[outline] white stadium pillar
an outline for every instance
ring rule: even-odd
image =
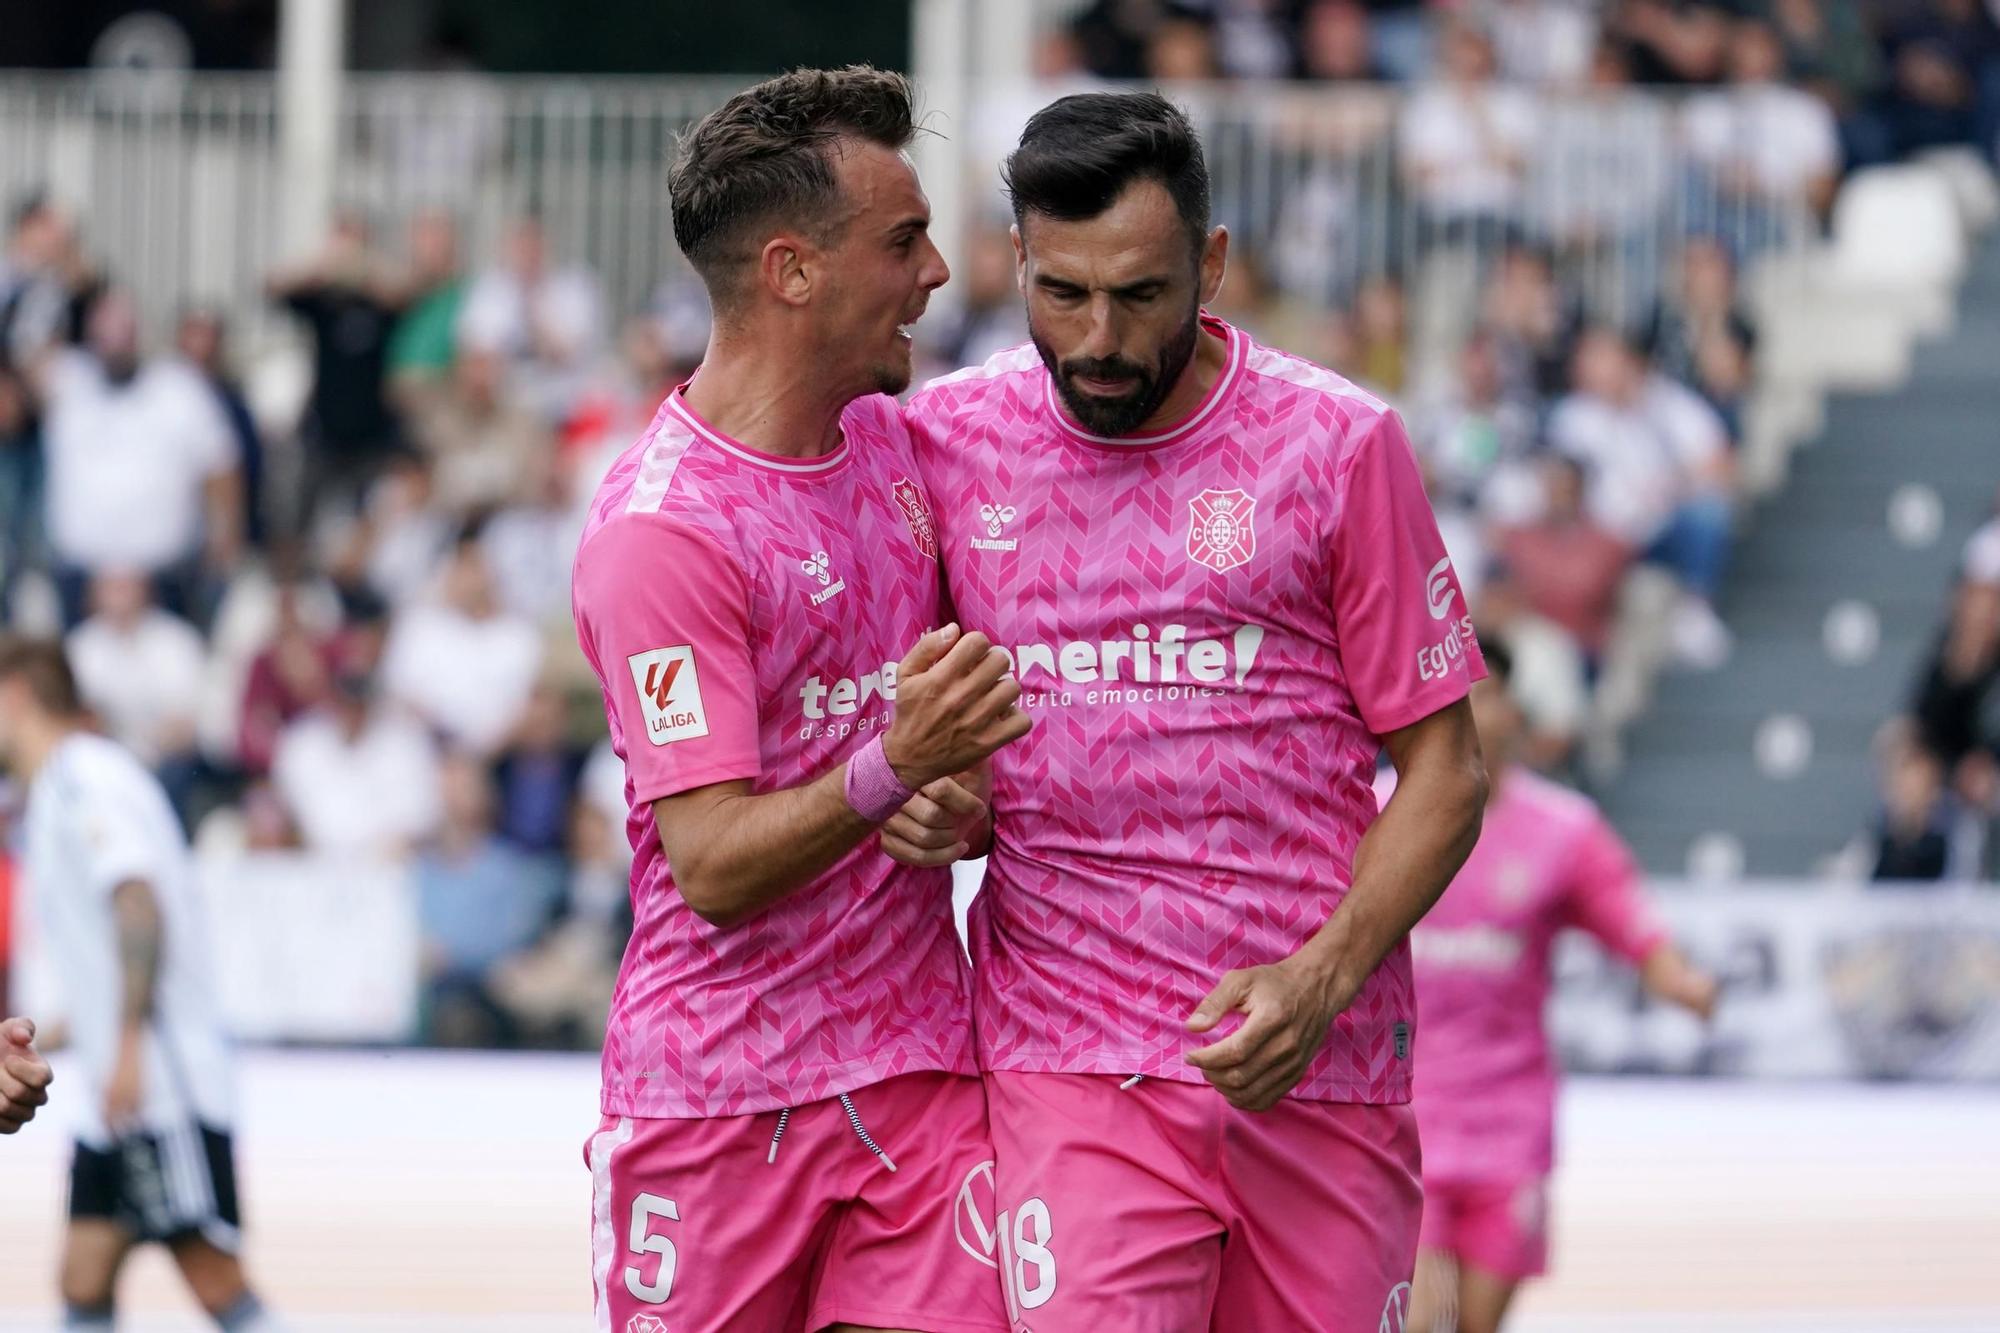
[[[279,114],[281,198],[279,254],[292,259],[319,243],[329,229],[334,203],[341,83],[345,66],[347,0],[282,0],[279,25],[277,86]]]

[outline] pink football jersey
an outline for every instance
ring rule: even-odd
[[[603,1056],[603,1111],[616,1116],[677,1117],[730,1115],[804,1103],[917,1069],[972,1072],[967,971],[952,922],[948,873],[896,866],[871,838],[813,883],[736,928],[715,929],[689,909],[675,887],[649,804],[661,797],[732,779],[749,779],[758,793],[804,784],[828,771],[889,724],[897,664],[916,637],[938,621],[936,534],[895,402],[883,397],[860,398],[843,413],[844,443],[828,456],[789,459],[763,454],[707,428],[675,392],[642,438],[614,463],[596,496],[573,570],[573,603],[580,641],[602,685],[613,745],[625,763],[635,928],[619,974]]]
[[[1381,737],[1459,700],[1483,666],[1401,422],[1383,403],[1340,378],[1209,319],[1207,329],[1228,341],[1227,367],[1202,403],[1177,427],[1148,437],[1095,438],[1067,419],[1035,348],[1025,345],[928,386],[906,409],[938,513],[941,554],[960,619],[1009,649],[1036,729],[996,757],[995,844],[972,925],[979,1049],[987,1067],[1027,1071],[1112,1072],[1201,1081],[1184,1055],[1214,1038],[1186,1033],[1185,1018],[1227,970],[1286,959],[1326,921],[1348,888],[1354,849],[1376,813],[1370,785]],[[1340,1018],[1296,1094],[1321,1101],[1405,1101],[1415,1015],[1406,948],[1399,946]]]
[[[1424,1023],[1415,1097],[1427,1179],[1520,1181],[1544,1175],[1552,1168],[1556,1068],[1544,1024],[1553,939],[1566,926],[1587,930],[1613,953],[1638,964],[1667,937],[1643,895],[1640,871],[1619,837],[1588,799],[1519,767],[1509,770],[1486,816],[1478,843],[1460,874],[1413,934],[1418,995]]]

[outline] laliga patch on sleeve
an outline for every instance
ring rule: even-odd
[[[707,736],[709,731],[700,689],[694,650],[690,644],[645,651],[627,658],[639,698],[648,738],[656,747],[682,740]]]

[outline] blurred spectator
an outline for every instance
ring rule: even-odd
[[[1690,158],[1708,172],[1716,197],[1716,223],[1748,254],[1772,240],[1777,221],[1768,214],[1777,201],[1802,197],[1821,215],[1830,207],[1841,166],[1839,138],[1833,114],[1824,101],[1783,82],[1783,48],[1770,25],[1754,19],[1738,22],[1732,31],[1729,53],[1730,84],[1726,89],[1698,94],[1687,103],[1684,126]]]
[[[409,707],[453,745],[480,756],[494,755],[520,720],[541,666],[542,641],[533,624],[499,605],[489,564],[481,547],[479,528],[469,524],[458,536],[443,569],[437,596],[402,608],[392,627],[383,663],[383,681],[390,695]]]
[[[420,725],[381,706],[373,677],[353,661],[340,660],[332,674],[328,704],[296,719],[281,731],[272,762],[272,782],[308,850],[338,857],[391,858],[404,855],[435,828],[440,810],[438,759],[435,743]]]
[[[277,623],[271,642],[251,660],[241,703],[236,761],[249,775],[260,776],[269,771],[282,730],[302,715],[325,704],[330,692],[335,645],[307,623],[303,608],[304,588],[296,582],[281,584],[277,592]]]
[[[429,462],[421,456],[403,455],[391,460],[368,494],[364,512],[340,534],[329,562],[329,573],[348,590],[362,589],[397,607],[421,593],[434,578],[442,555],[450,545],[454,524],[433,501],[433,486]]]
[[[1890,760],[1884,784],[1884,807],[1877,830],[1877,852],[1872,878],[1879,881],[1933,881],[1945,877],[1951,854],[1952,810],[1945,791],[1943,770],[1936,757],[1920,746],[1900,746]]]
[[[241,545],[242,485],[230,428],[209,387],[179,359],[141,359],[138,312],[128,293],[113,289],[101,296],[89,315],[89,351],[57,350],[40,361],[46,479],[45,515],[67,624],[80,619],[89,575],[102,570],[134,570],[154,578],[156,597],[172,611],[206,621],[211,581],[233,572]]]
[[[1409,339],[1407,308],[1401,284],[1392,276],[1382,275],[1368,279],[1360,286],[1355,305],[1355,326],[1357,338],[1357,378],[1364,384],[1388,396],[1401,395],[1408,381],[1405,357]]]
[[[1573,0],[1493,0],[1484,11],[1493,36],[1500,76],[1511,83],[1552,87],[1572,86],[1582,80],[1590,66],[1597,35],[1596,6]]]
[[[1961,577],[1970,582],[2000,588],[2000,497],[1996,497],[1993,516],[1980,526],[1968,540],[1961,557]]]
[[[1881,78],[1881,54],[1877,43],[1870,31],[1859,0],[1769,0],[1762,10],[1783,44],[1786,69],[1791,77],[1823,100],[1840,116],[1851,112],[1873,93]]]
[[[1468,21],[1457,20],[1445,31],[1441,77],[1416,93],[1405,107],[1400,126],[1401,164],[1429,237],[1456,244],[1517,234],[1521,214],[1522,183],[1536,132],[1535,104],[1521,91],[1494,82],[1495,62],[1491,40]]]
[[[4,253],[0,255],[0,364],[26,365],[50,345],[78,341],[87,307],[101,288],[101,283],[82,258],[70,220],[42,193],[34,191],[16,204]]]
[[[1888,0],[1879,12],[1878,29],[1889,70],[1889,82],[1849,126],[1849,148],[1859,165],[1881,162],[1927,148],[1955,144],[1976,144],[1990,159],[2000,148],[1994,140],[2000,133],[2000,35],[1994,16],[1976,0]]]
[[[1962,580],[1954,592],[1951,614],[1919,682],[1910,710],[1919,743],[1942,762],[1949,778],[1958,786],[1966,775],[1961,771],[1974,756],[2000,754],[2000,719],[1992,706],[2000,676],[2000,585]]]
[[[493,766],[498,808],[497,831],[504,840],[527,855],[560,857],[568,831],[569,809],[586,757],[586,749],[573,743],[567,733],[564,698],[556,688],[545,682],[536,684],[513,735]]]
[[[455,358],[456,328],[465,293],[465,284],[461,270],[457,224],[449,213],[429,209],[413,217],[409,228],[410,271],[403,295],[404,309],[394,328],[386,352],[388,373],[394,390],[437,382],[448,374]]]
[[[564,917],[535,948],[500,962],[489,974],[489,988],[499,1004],[520,1022],[528,1039],[585,1047],[601,1043],[602,1031],[623,950],[631,928],[629,886],[630,853],[617,819],[608,816],[588,799],[572,804],[568,840],[569,868]]]
[[[260,433],[228,358],[226,346],[227,326],[222,312],[210,307],[195,307],[183,312],[176,329],[175,344],[179,355],[209,388],[229,427],[239,476],[242,505],[240,524],[247,546],[261,550],[266,540],[263,505],[264,489],[264,452]]]
[[[981,364],[991,355],[1028,341],[1023,302],[1016,281],[1016,259],[1008,229],[995,224],[975,230],[962,270],[965,287],[961,308],[954,322],[941,328],[935,337],[939,356],[950,369]]]
[[[167,780],[183,774],[194,762],[196,751],[196,706],[201,690],[206,658],[205,642],[192,625],[151,603],[147,579],[131,573],[103,572],[94,577],[89,591],[93,614],[67,635],[66,649],[84,699],[102,721],[107,732],[160,773],[172,796],[184,796],[187,783]]]
[[[1635,79],[1642,84],[1709,84],[1719,81],[1725,69],[1730,39],[1731,11],[1718,0],[1625,0],[1610,7],[1610,30],[1631,48]]]
[[[1461,349],[1458,372],[1450,392],[1417,418],[1420,452],[1441,493],[1457,504],[1502,515],[1523,507],[1505,496],[1509,475],[1517,480],[1535,443],[1535,414],[1519,400],[1506,397],[1495,337],[1479,331]]]
[[[1539,772],[1559,773],[1566,769],[1582,733],[1589,701],[1586,663],[1575,639],[1565,629],[1534,611],[1526,589],[1504,562],[1493,562],[1487,569],[1472,609],[1482,642],[1491,637],[1506,646],[1512,657],[1512,670],[1507,679],[1524,718],[1526,734],[1521,757]]]
[[[368,223],[358,213],[341,213],[321,250],[304,264],[272,275],[266,290],[305,322],[313,334],[315,365],[306,418],[302,426],[307,458],[305,503],[348,513],[358,506],[374,477],[402,446],[400,430],[387,398],[386,365],[388,346],[400,312],[403,294],[387,258],[374,250]],[[304,511],[295,517],[303,525],[319,515]]]
[[[1558,286],[1548,255],[1528,246],[1511,246],[1502,253],[1485,292],[1482,305],[1482,324],[1491,336],[1505,396],[1539,414],[1543,401],[1561,394],[1566,388],[1579,317]]]
[[[1358,0],[1310,0],[1301,16],[1299,42],[1301,75],[1313,81],[1377,82],[1387,76],[1375,55],[1370,14]]]
[[[4,607],[19,574],[30,564],[41,564],[42,500],[43,473],[40,443],[28,386],[12,367],[0,364],[0,607]]]
[[[1727,248],[1715,237],[1689,237],[1681,249],[1678,300],[1659,303],[1651,320],[1647,350],[1659,372],[1694,387],[1719,412],[1732,436],[1740,438],[1743,410],[1751,385],[1756,329],[1739,298],[1734,263]]]
[[[1631,546],[1593,520],[1585,506],[1586,474],[1582,462],[1560,454],[1548,454],[1540,462],[1545,500],[1541,514],[1536,519],[1500,530],[1495,547],[1529,608],[1570,634],[1592,664],[1601,661],[1616,615],[1620,591],[1634,555]]]
[[[1286,78],[1296,66],[1295,30],[1291,20],[1292,0],[1208,0],[1206,7],[1218,66],[1225,77],[1255,80]]]
[[[1215,47],[1209,27],[1195,18],[1177,16],[1165,19],[1154,28],[1147,42],[1145,53],[1145,73],[1149,80],[1161,83],[1202,81],[1217,77],[1221,72]]]
[[[1714,410],[1689,388],[1653,372],[1631,344],[1615,330],[1598,327],[1582,338],[1575,356],[1574,392],[1557,405],[1548,428],[1553,446],[1587,464],[1591,483],[1586,503],[1594,519],[1640,552],[1644,559],[1672,570],[1685,590],[1671,629],[1674,650],[1686,664],[1707,668],[1719,665],[1730,649],[1729,635],[1713,608],[1731,544],[1733,460],[1725,426]]]
[[[546,234],[539,219],[527,217],[515,221],[506,238],[502,263],[478,276],[467,292],[458,322],[457,337],[461,351],[490,351],[505,358],[520,399],[553,423],[561,423],[584,387],[594,359],[604,346],[606,315],[596,279],[581,266],[551,267]]]
[[[1149,43],[1159,25],[1177,10],[1166,0],[1091,0],[1070,21],[1069,29],[1084,65],[1092,75],[1109,79],[1136,79],[1145,74]]]
[[[558,901],[560,878],[554,867],[534,861],[503,841],[494,830],[493,796],[484,768],[467,755],[448,756],[441,769],[442,819],[436,838],[421,850],[414,865],[426,978],[423,1027],[426,1041],[455,1047],[513,1044],[519,1039],[513,1018],[492,996],[487,976],[498,964],[532,944],[550,923]]]
[[[481,542],[492,572],[501,604],[512,613],[573,643],[574,633],[570,615],[570,570],[585,516],[572,494],[573,472],[562,460],[546,455],[529,463],[521,480],[527,493],[520,502],[499,510],[483,525]]]
[[[449,372],[448,381],[412,396],[414,438],[432,463],[432,500],[444,513],[459,519],[521,496],[524,480],[540,459],[552,452],[556,441],[545,419],[509,393],[507,365],[497,351],[467,346]]]

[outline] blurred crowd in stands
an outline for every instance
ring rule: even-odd
[[[1884,881],[1957,879],[2000,880],[2000,496],[1996,496],[1993,516],[1974,533],[1964,549],[1943,625],[1902,710],[1879,735],[1884,807],[1876,833],[1873,878]]]
[[[1457,99],[1467,115],[1486,110],[1489,143],[1458,135],[1447,151],[1503,157],[1523,147],[1521,101],[1481,94],[1483,80],[1518,88],[1573,88],[1613,80],[1693,91],[1701,105],[1689,129],[1698,151],[1737,170],[1824,176],[1839,162],[1863,166],[1946,144],[1975,145],[1990,154],[2000,130],[2000,38],[1990,0],[1491,0],[1483,4],[1419,0],[1088,0],[1067,24],[1047,32],[1036,59],[1043,77],[1085,74],[1106,78],[1368,81],[1428,86],[1431,100]],[[1465,39],[1476,34],[1485,50],[1476,66]],[[1454,183],[1469,192],[1485,183]]]
[[[647,301],[618,300],[523,215],[490,258],[462,255],[457,219],[438,211],[392,221],[343,212],[317,252],[268,277],[267,299],[288,314],[311,373],[297,419],[252,410],[228,310],[145,310],[90,255],[88,220],[39,195],[15,202],[0,255],[0,590],[10,625],[63,635],[102,726],[154,765],[205,856],[285,851],[410,860],[425,939],[424,1037],[446,1043],[592,1044],[630,922],[622,776],[569,621],[569,562],[595,482],[703,354],[707,308],[683,273]],[[1732,645],[1714,606],[1738,507],[1735,456],[1758,373],[1757,325],[1740,276],[1757,243],[1743,228],[1678,231],[1658,275],[1615,309],[1590,298],[1590,258],[1522,211],[1528,161],[1549,139],[1522,87],[1685,84],[1684,143],[1714,186],[1824,207],[1843,168],[1938,143],[1991,142],[1997,68],[1993,21],[1973,0],[1577,4],[1514,0],[1472,9],[1352,1],[1216,0],[1206,5],[1100,0],[1048,35],[1038,56],[1049,88],[1080,77],[1388,79],[1418,83],[1394,121],[1395,187],[1424,221],[1414,252],[1321,285],[1299,278],[1325,240],[1297,207],[1239,245],[1217,310],[1266,340],[1329,364],[1402,406],[1475,617],[1512,649],[1538,767],[1572,772],[1635,569],[1671,578],[1670,649],[1690,669],[1720,663]],[[2000,666],[2000,519],[1981,536],[1952,626],[1906,732],[1881,857],[1916,874],[1940,859],[1948,792],[1991,794],[2000,781],[1984,713]],[[928,371],[974,362],[1026,337],[1005,228],[976,234],[956,276],[962,299],[918,328]],[[1447,292],[1442,321],[1414,311],[1425,283]],[[1587,117],[1564,142],[1588,152]]]

